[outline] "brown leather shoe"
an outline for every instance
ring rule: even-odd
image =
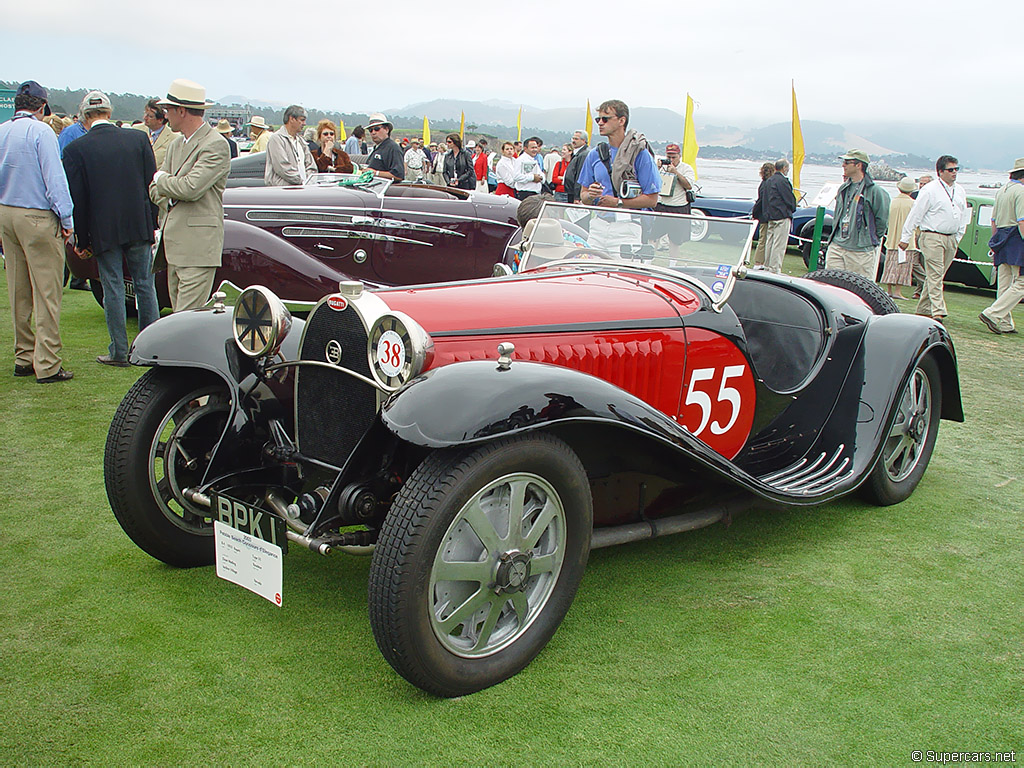
[[[96,362],[106,365],[117,367],[129,367],[130,363],[126,360],[119,360],[114,358],[109,355],[101,355],[96,357]]]
[[[36,379],[37,383],[44,384],[53,383],[71,380],[73,377],[73,373],[62,368],[59,368],[58,372],[48,377]]]
[[[25,377],[34,375],[34,369],[32,364],[26,365],[15,364],[13,376],[18,377]]]

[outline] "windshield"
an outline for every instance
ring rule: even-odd
[[[750,219],[725,219],[647,211],[630,211],[546,202],[536,220],[525,227],[519,271],[559,262],[590,260],[647,265],[684,274],[703,285],[714,300],[724,299],[728,294],[737,268],[747,263],[757,222]]]

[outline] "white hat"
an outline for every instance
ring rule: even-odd
[[[88,111],[111,111],[112,108],[110,98],[104,93],[97,90],[93,90],[86,94],[79,107],[79,114],[83,115]]]
[[[166,98],[158,101],[158,105],[164,107],[172,107],[179,106],[192,109],[206,109],[213,106],[213,102],[206,100],[206,88],[188,79],[176,79],[170,85]]]
[[[389,129],[393,129],[393,125],[384,113],[373,113],[369,115],[369,119],[366,128],[368,129],[380,125],[386,125]]]
[[[466,148],[468,149],[475,148],[477,143],[473,140],[469,140],[466,144]]]
[[[270,126],[266,122],[264,117],[259,115],[254,115],[250,121],[244,125],[254,127],[260,128],[265,130],[269,130]]]

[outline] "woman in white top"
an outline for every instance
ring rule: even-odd
[[[515,190],[513,186],[514,168],[514,145],[510,142],[506,141],[501,146],[501,152],[502,156],[497,162],[495,168],[495,172],[498,182],[497,187],[494,194],[515,197]]]

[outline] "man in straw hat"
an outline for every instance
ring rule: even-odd
[[[367,166],[375,175],[397,181],[403,181],[405,176],[404,155],[403,151],[390,136],[393,126],[384,113],[374,113],[369,116],[369,121],[366,127],[375,146],[371,150]]]
[[[171,145],[161,168],[157,171],[149,188],[150,199],[167,207],[156,250],[155,269],[167,268],[168,288],[173,311],[203,307],[211,294],[216,269],[220,266],[224,235],[223,212],[223,193],[230,167],[230,152],[225,140],[205,121],[205,110],[213,104],[206,100],[205,88],[189,80],[179,79],[172,83],[165,98],[158,102],[166,114],[170,128],[181,134]]]
[[[134,283],[140,331],[160,317],[151,266],[153,233],[157,226],[156,209],[146,192],[156,170],[153,152],[147,137],[135,130],[120,130],[110,121],[112,108],[109,97],[101,91],[90,91],[83,100],[79,110],[88,133],[66,147],[63,160],[73,200],[76,237],[75,251],[83,257],[89,249],[95,257],[103,292],[104,313],[110,339],[108,351],[95,359],[103,365],[128,367],[128,345],[126,323],[124,264],[128,267]]]
[[[267,124],[264,117],[259,115],[254,115],[249,123],[244,124],[250,128],[250,133],[253,143],[250,147],[249,152],[253,153],[266,151],[267,144],[272,133],[271,126]]]
[[[230,154],[230,158],[233,159],[237,157],[239,152],[237,144],[231,137],[234,129],[230,122],[226,118],[221,118],[218,122],[215,130],[223,136],[228,143]]]
[[[1024,158],[1018,158],[1009,174],[1009,182],[999,189],[996,195],[993,213],[993,234],[988,244],[993,254],[993,264],[997,266],[997,299],[981,313],[978,318],[995,334],[1017,333],[1012,317],[1012,311],[1024,298]]]
[[[50,114],[47,90],[34,81],[20,84],[14,99],[15,116],[0,125],[0,236],[6,261],[6,274],[14,331],[14,376],[25,377],[35,375],[39,384],[70,380],[73,375],[61,366],[62,344],[59,329],[64,262],[64,242],[73,235],[73,205],[65,173],[59,158],[57,138],[41,118]]]

